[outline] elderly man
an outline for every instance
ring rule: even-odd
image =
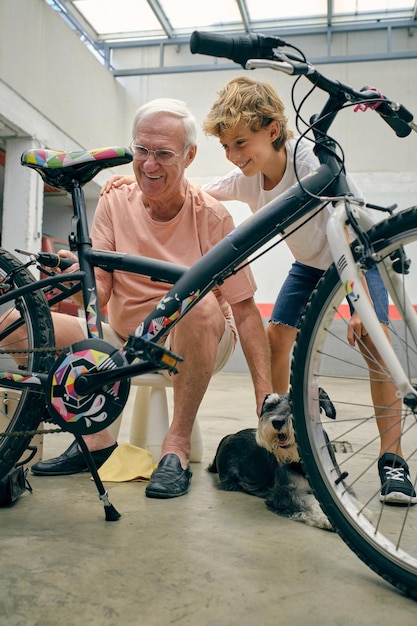
[[[111,190],[100,197],[91,232],[94,247],[148,256],[190,266],[235,227],[232,218],[223,205],[186,179],[185,170],[194,160],[196,153],[196,122],[182,101],[160,98],[141,107],[134,116],[132,149],[134,157],[133,165],[136,181]],[[189,465],[192,426],[212,375],[223,367],[232,353],[236,342],[236,327],[253,381],[258,416],[265,396],[272,391],[267,343],[261,318],[253,298],[255,284],[250,270],[246,268],[204,297],[171,331],[168,339],[170,348],[185,358],[173,379],[173,420],[162,445],[161,459],[146,489],[147,497],[168,498],[184,495],[188,490],[192,474]],[[105,328],[105,339],[119,346],[153,308],[166,291],[167,286],[136,275],[96,270],[100,305],[108,304],[109,327]],[[60,457],[36,463],[31,469],[35,475],[59,475],[76,473],[88,469],[75,441]],[[54,313],[55,334],[58,345],[66,345],[83,338],[83,331],[78,319]],[[108,458],[116,445],[108,430],[84,437],[98,467]],[[66,250],[62,256],[72,256]]]

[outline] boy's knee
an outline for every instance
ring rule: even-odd
[[[298,329],[275,322],[269,322],[266,330],[269,343],[272,350],[276,350],[285,349],[292,346]]]

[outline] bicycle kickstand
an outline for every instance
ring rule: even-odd
[[[95,464],[91,454],[81,435],[74,435],[84,455],[85,459],[95,483],[98,491],[98,496],[104,505],[105,517],[106,521],[116,521],[122,516],[110,502],[108,497],[108,493],[105,489],[103,484],[100,478]]]

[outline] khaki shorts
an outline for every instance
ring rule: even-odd
[[[226,364],[234,352],[236,341],[235,336],[229,324],[225,321],[225,330],[218,346],[217,354],[213,374],[218,373]],[[125,340],[117,334],[109,324],[102,322],[103,339],[116,347],[120,347],[124,344]],[[85,321],[83,318],[77,318],[80,325],[85,336],[87,336]],[[163,346],[170,350],[170,335],[168,335]],[[161,370],[160,373],[169,379],[171,375],[167,370]]]

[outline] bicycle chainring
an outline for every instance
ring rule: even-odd
[[[110,344],[100,339],[86,339],[74,344],[56,360],[49,376],[46,398],[48,411],[52,421],[65,430],[77,435],[93,434],[106,428],[118,418],[126,403],[130,388],[130,380],[120,380],[103,387],[97,391],[84,395],[77,392],[74,387],[75,380],[80,376],[90,372],[112,370],[128,363],[121,353]]]

